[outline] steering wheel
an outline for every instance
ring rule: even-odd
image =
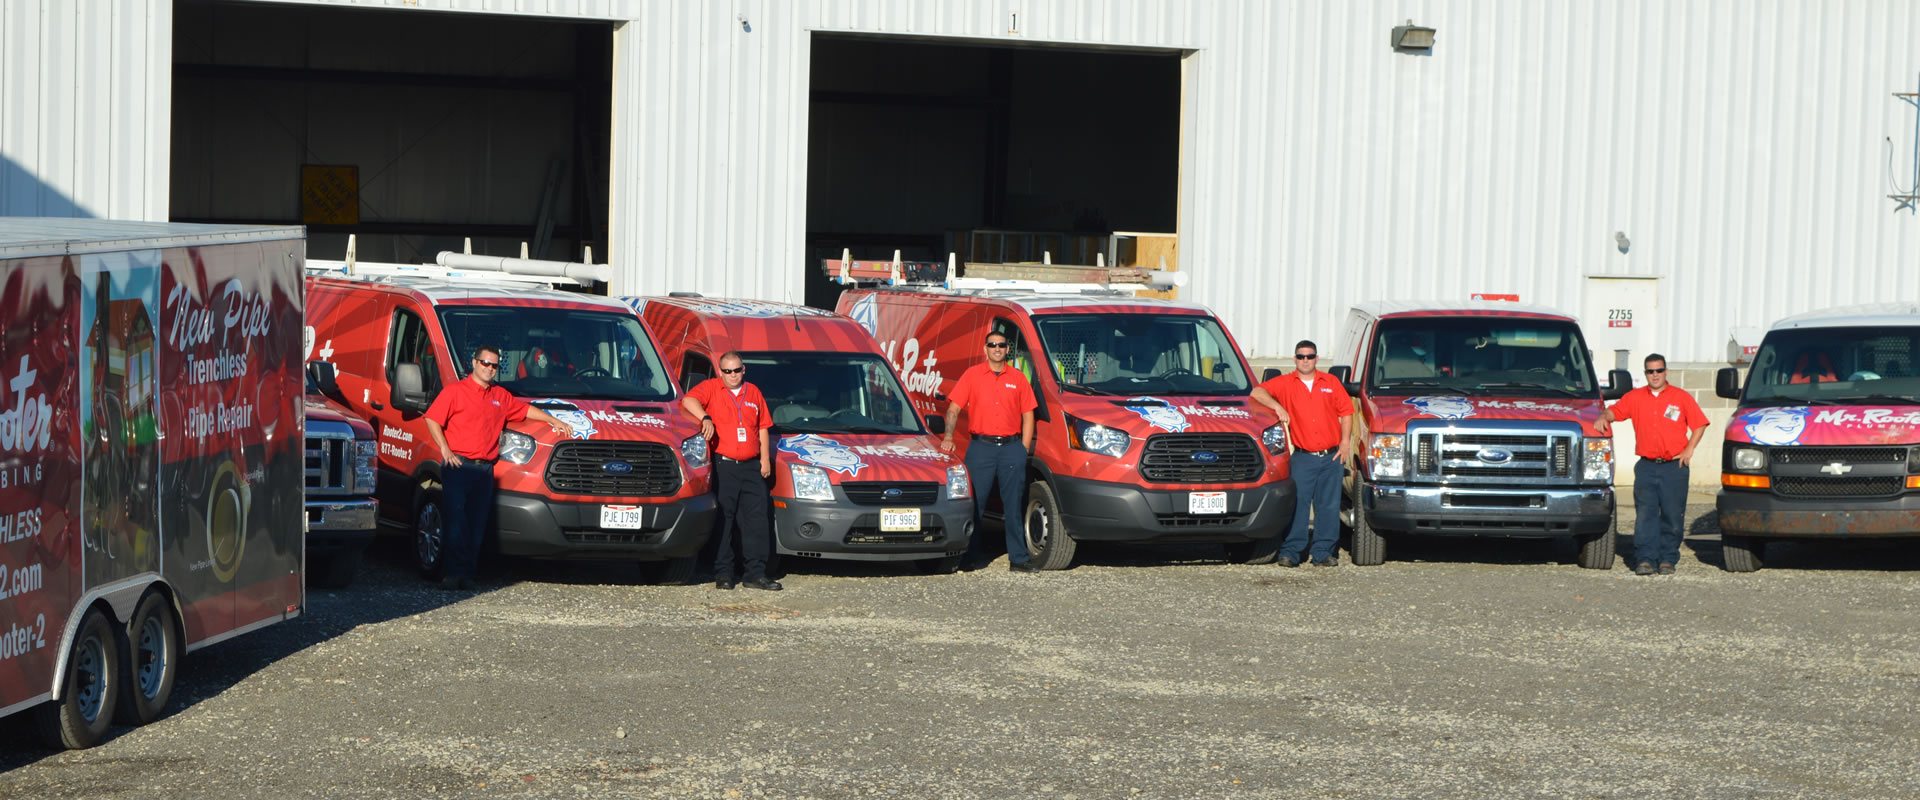
[[[1158,378],[1167,378],[1179,375],[1195,376],[1195,373],[1189,369],[1178,366],[1172,366],[1155,377]]]
[[[610,373],[603,368],[590,366],[579,370],[573,373],[572,377],[576,378],[595,377],[610,377]]]

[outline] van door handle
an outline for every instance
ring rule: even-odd
[[[376,401],[370,403],[371,408],[376,411],[384,409],[384,405]]]

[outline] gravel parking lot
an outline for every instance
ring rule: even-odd
[[[307,617],[191,655],[170,716],[86,752],[37,751],[15,719],[0,734],[0,797],[937,797],[944,798],[1279,797],[1914,797],[1920,788],[1920,544],[1889,543],[1779,548],[1761,574],[1725,574],[1704,505],[1677,576],[1647,578],[1571,567],[1571,543],[1434,539],[1398,544],[1388,566],[1287,569],[1220,564],[1211,550],[1101,548],[1074,571],[1026,577],[1004,569],[928,579],[902,566],[789,564],[786,593],[634,586],[622,565],[519,563],[472,595],[431,591],[401,569],[398,542],[385,544],[352,590],[312,593]]]

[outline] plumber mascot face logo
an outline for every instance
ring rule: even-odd
[[[1744,429],[1751,441],[1758,444],[1779,446],[1796,444],[1805,431],[1810,408],[1803,406],[1768,408],[1744,414],[1739,418],[1745,423]]]
[[[1183,432],[1189,428],[1190,424],[1185,415],[1173,406],[1158,398],[1146,397],[1136,397],[1129,400],[1131,404],[1123,407],[1138,415],[1151,426],[1170,432]]]
[[[577,407],[567,402],[555,399],[544,399],[531,402],[531,404],[545,411],[556,418],[568,424],[573,430],[572,439],[589,439],[598,431],[591,418]]]
[[[1443,419],[1460,419],[1475,415],[1475,409],[1467,398],[1455,396],[1422,396],[1408,398],[1404,403],[1413,406],[1420,414]]]
[[[806,463],[822,468],[842,473],[851,477],[867,466],[857,453],[836,441],[811,434],[783,437],[776,446],[779,451],[793,454]]]

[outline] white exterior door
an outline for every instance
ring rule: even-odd
[[[1634,377],[1635,385],[1645,385],[1641,362],[1648,354],[1660,351],[1660,310],[1658,306],[1658,277],[1587,277],[1581,326],[1593,353],[1596,371],[1604,382],[1606,370],[1627,369]]]

